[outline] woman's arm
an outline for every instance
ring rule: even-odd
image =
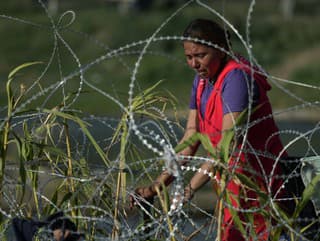
[[[143,198],[147,199],[151,198],[157,194],[157,189],[161,190],[163,184],[166,186],[170,184],[174,179],[174,177],[167,171],[163,171],[152,184],[146,187],[140,187],[135,190],[135,193]],[[182,138],[179,143],[181,143],[188,139],[194,134],[198,131],[198,123],[197,110],[193,109],[190,109],[186,126],[185,132]],[[177,154],[182,155],[188,156],[189,155],[194,155],[199,145],[199,143],[195,143],[194,145],[186,147],[186,148]],[[130,206],[133,207],[134,203],[134,198],[130,196]],[[186,163],[184,162],[179,163],[183,165]]]
[[[191,109],[189,112],[188,118],[184,135],[180,141],[179,143],[182,143],[187,140],[194,134],[198,131],[198,123],[197,110]],[[152,189],[156,189],[157,188],[161,189],[161,187],[162,183],[166,185],[166,186],[170,184],[174,179],[172,175],[170,175],[167,171],[163,171],[154,182],[153,185]],[[185,149],[178,153],[178,155],[182,155],[187,156],[194,155],[199,145],[199,142],[185,148]],[[183,165],[187,162],[183,161],[179,163]]]
[[[205,169],[208,173],[213,171],[213,166],[211,162],[206,162],[201,165],[202,172],[201,172],[197,172],[192,178],[187,186],[185,190],[186,195],[185,193],[186,198],[192,198],[193,194],[207,182],[210,180],[210,177],[203,172]],[[222,129],[222,135],[221,140],[223,139],[224,132],[229,129],[233,128],[234,125],[236,120],[239,116],[241,112],[234,112],[232,113],[228,113],[223,116]],[[217,145],[217,154],[219,151],[221,142]]]
[[[197,110],[195,109],[190,109],[187,122],[185,131],[184,135],[180,141],[179,143],[182,143],[187,140],[194,134],[198,131],[198,121]],[[186,148],[179,153],[178,154],[182,155],[186,155],[186,156],[190,155],[194,155],[197,150],[199,143],[195,143],[195,144]]]
[[[180,141],[179,143],[182,143],[187,140],[194,134],[198,131],[198,123],[197,110],[191,109],[189,112],[188,118],[184,135]],[[165,185],[169,185],[173,180],[174,179],[167,171],[163,171],[158,177],[153,184],[154,188],[161,188],[161,184],[164,183]],[[194,155],[197,150],[199,143],[194,143],[196,144],[186,147],[185,149],[178,153],[178,155],[182,155],[187,156]],[[185,165],[184,164],[186,163],[184,161],[179,164]]]

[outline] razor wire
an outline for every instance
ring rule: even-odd
[[[319,155],[314,139],[319,133],[319,124],[303,132],[293,129],[281,130],[273,135],[285,135],[290,138],[283,151],[287,150],[301,140],[307,142],[307,148],[300,158],[289,160],[297,167],[288,175],[279,175],[285,181],[274,196],[267,192],[267,200],[259,206],[245,209],[232,206],[217,194],[212,198],[209,211],[193,200],[183,203],[184,188],[190,175],[199,172],[209,176],[212,182],[218,185],[221,183],[214,173],[200,169],[200,163],[211,162],[214,167],[225,169],[229,180],[236,178],[233,172],[228,170],[220,161],[208,157],[205,152],[195,156],[180,156],[174,150],[183,131],[181,120],[175,120],[170,113],[158,106],[145,106],[141,108],[159,117],[155,120],[135,112],[135,98],[141,90],[139,74],[144,65],[144,59],[151,56],[160,57],[175,64],[186,65],[177,57],[164,51],[152,49],[153,44],[168,42],[180,43],[185,40],[203,43],[219,49],[237,60],[237,55],[207,41],[182,37],[177,35],[161,35],[162,29],[169,25],[186,10],[195,6],[202,7],[221,20],[241,42],[249,57],[250,64],[262,67],[252,52],[253,39],[249,36],[256,1],[252,0],[248,9],[245,36],[240,33],[233,24],[214,8],[203,1],[188,1],[160,23],[158,27],[145,38],[113,49],[84,32],[72,29],[73,23],[77,21],[77,12],[69,10],[61,14],[57,22],[50,14],[44,2],[37,0],[48,20],[48,25],[4,14],[0,14],[0,21],[7,20],[12,24],[26,25],[49,34],[52,47],[49,59],[34,82],[23,92],[28,98],[19,104],[9,116],[4,115],[9,106],[0,106],[1,119],[0,129],[4,129],[7,122],[11,122],[14,133],[23,133],[24,125],[30,126],[32,139],[40,143],[45,138],[49,138],[53,147],[54,155],[45,155],[21,162],[12,150],[6,163],[1,189],[1,204],[0,212],[4,220],[0,235],[2,239],[13,240],[10,222],[14,217],[43,219],[47,215],[46,210],[61,211],[78,224],[79,231],[84,233],[87,240],[215,240],[218,223],[215,208],[218,203],[234,211],[246,214],[269,211],[276,215],[268,217],[269,222],[268,233],[279,227],[303,240],[307,240],[299,224],[318,220],[304,216],[291,220],[284,219],[277,209],[276,202],[287,200],[277,196],[289,181],[300,176],[300,165],[304,166],[303,157]],[[308,108],[319,109],[319,101],[312,102],[301,98],[281,84],[285,83],[312,89],[319,90],[319,86],[310,85],[269,75],[263,72],[275,86],[301,103],[276,112],[272,115],[245,124],[241,129],[245,143],[248,129],[266,119]],[[103,89],[85,74],[90,71],[99,71],[97,67],[103,64],[107,65],[112,59],[129,74],[126,81],[127,99],[121,99],[115,82],[108,80],[112,89]],[[85,112],[74,107],[88,89],[114,104],[123,117],[101,116]],[[149,183],[164,170],[169,171],[175,178],[173,184],[166,190],[168,197],[158,195],[152,203],[135,195],[134,190],[137,186]],[[84,38],[103,52],[88,62],[83,62],[76,49],[64,36],[65,32],[75,34],[79,39]],[[129,210],[127,201],[115,195],[119,186],[117,180],[120,173],[126,176],[127,185],[124,185],[126,197],[133,196],[138,200],[136,210]],[[77,114],[86,128],[73,123],[66,126],[63,115],[69,113]],[[62,54],[69,55],[76,67],[73,71],[64,72]],[[58,64],[58,70],[55,76],[55,81],[46,84],[45,79],[55,60]],[[107,162],[101,161],[90,136],[96,140],[96,144],[106,153]],[[43,229],[38,235],[41,240],[52,240],[51,230]],[[57,111],[62,113],[58,122],[49,127],[48,121]],[[59,190],[59,185],[71,182],[77,186],[72,190]],[[261,153],[255,150],[241,149],[242,153],[252,153],[258,156],[269,157],[267,153]],[[61,95],[60,103],[54,103],[58,107],[50,109],[53,95]],[[52,194],[58,191],[68,194],[62,198],[60,205]],[[128,148],[123,152],[129,160],[122,166],[121,144]],[[271,185],[271,180],[275,175],[261,177],[267,186]],[[70,141],[72,143],[71,154],[62,154],[59,150],[66,150]],[[17,177],[22,169],[27,173],[26,182]],[[74,84],[72,96],[67,95],[68,84]],[[243,225],[250,234],[253,224],[248,223]],[[71,133],[69,141],[64,135],[67,129]],[[273,158],[277,163],[285,161],[278,156]],[[120,124],[127,127],[126,132],[118,128]],[[251,96],[249,103],[251,114],[253,101]],[[126,57],[134,58],[133,65]],[[36,105],[30,111],[24,113],[29,107]],[[72,164],[72,175],[67,173]],[[77,201],[72,202],[72,197],[68,196],[77,197]],[[116,226],[117,236],[112,235]],[[274,225],[273,218],[277,218],[278,222]],[[253,80],[253,69],[249,81]],[[296,201],[303,199],[297,195]],[[63,203],[64,197],[70,200]],[[186,165],[179,165],[182,160]],[[260,240],[257,235],[253,240]],[[96,104],[88,102],[88,106]],[[249,168],[247,172],[255,172]],[[182,122],[187,118],[183,115]],[[113,138],[116,132],[118,138]]]

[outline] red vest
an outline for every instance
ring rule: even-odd
[[[264,76],[256,72],[254,74],[254,78],[259,88],[259,97],[258,108],[254,110],[250,117],[250,121],[251,123],[257,120],[256,124],[250,127],[248,132],[247,141],[253,146],[255,150],[266,151],[277,156],[282,149],[282,145],[279,136],[277,135],[278,129],[273,119],[271,106],[267,96],[267,91],[271,89],[271,87]],[[231,71],[235,69],[242,69],[250,75],[251,75],[250,68],[245,62],[238,63],[234,60],[230,60],[219,75],[207,103],[204,118],[198,110],[199,127],[200,132],[206,134],[210,137],[213,146],[216,146],[219,142],[221,138],[221,134],[223,113],[223,104],[221,95],[222,95],[221,89],[226,75]],[[204,87],[205,81],[207,80],[200,79],[197,91],[197,109],[200,110],[201,97]],[[276,136],[271,137],[272,133]]]
[[[240,166],[238,162],[236,171],[254,177],[254,181],[265,191],[270,184],[272,194],[276,193],[282,184],[281,178],[271,178],[271,183],[269,183],[270,179],[267,180],[262,176],[269,175],[273,169],[273,175],[279,175],[281,172],[279,165],[274,168],[275,160],[266,157],[257,155],[257,151],[270,153],[277,157],[283,147],[278,134],[278,129],[273,119],[271,106],[267,96],[267,92],[271,87],[264,76],[255,71],[254,77],[259,89],[259,99],[257,107],[250,116],[250,122],[247,137],[244,146],[244,150],[241,154],[233,155],[228,164],[230,168],[235,165],[238,160],[243,163],[249,163],[251,171],[253,168],[256,172],[248,171]],[[247,61],[243,60],[239,63],[233,60],[230,60],[219,75],[208,100],[204,116],[201,115],[200,110],[201,97],[206,80],[200,79],[197,91],[197,104],[199,124],[199,129],[201,133],[207,134],[210,138],[213,146],[217,146],[221,138],[222,123],[223,115],[222,88],[225,77],[229,72],[235,69],[242,69],[251,76],[251,70]],[[232,229],[232,215],[226,207],[224,213],[224,228],[222,240],[243,240],[239,231]],[[254,215],[254,223],[256,227],[256,232],[262,235],[261,240],[268,240],[264,218],[258,213]],[[234,207],[240,206],[245,209],[259,206],[258,201],[246,201],[242,198],[238,204],[234,199],[232,202]],[[235,195],[239,195],[241,187],[235,181],[230,181],[227,185],[227,189]],[[253,191],[248,191],[247,195],[253,199],[257,198]],[[278,198],[282,193],[280,192]]]
[[[279,179],[275,181],[272,177],[271,184],[266,182],[262,175],[269,175],[273,169],[273,175],[278,175],[282,173],[278,164],[276,168],[274,166],[275,160],[261,155],[257,155],[258,152],[271,154],[277,157],[283,148],[279,135],[278,129],[273,118],[271,106],[266,92],[271,89],[271,87],[264,76],[256,72],[254,74],[254,78],[259,88],[259,97],[258,108],[251,114],[249,127],[243,151],[240,156],[240,161],[250,163],[250,169],[253,168],[257,173],[256,180],[261,182],[261,187],[265,189],[267,185],[271,185],[272,193],[278,189],[283,182]],[[235,69],[242,69],[251,75],[250,68],[247,62],[241,62],[239,63],[233,60],[230,60],[219,75],[207,103],[204,117],[203,118],[200,112],[200,100],[204,88],[205,80],[201,79],[197,89],[197,102],[199,125],[199,131],[209,136],[213,146],[217,146],[221,138],[222,121],[223,115],[222,91],[221,89],[226,75],[231,71]],[[237,160],[237,156],[234,156],[229,162],[229,166],[232,167]],[[251,174],[239,169],[238,171],[251,175]],[[284,152],[282,156],[287,155]]]

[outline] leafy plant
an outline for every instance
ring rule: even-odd
[[[11,85],[13,80],[18,72],[25,68],[29,67],[33,65],[40,64],[40,62],[30,62],[19,66],[14,69],[9,73],[8,78],[6,85],[7,101],[7,115],[4,119],[0,124],[0,186],[0,190],[3,190],[3,182],[5,174],[6,160],[7,158],[9,145],[13,145],[15,144],[19,154],[20,164],[19,166],[20,180],[23,183],[22,198],[24,194],[24,187],[26,183],[26,173],[23,162],[31,156],[33,155],[33,149],[30,143],[30,136],[27,130],[26,124],[23,125],[23,130],[27,136],[24,142],[18,135],[11,129],[12,119],[17,108],[24,96],[24,89],[25,88],[21,87],[20,92],[18,96],[14,96],[13,91]],[[0,195],[0,200],[2,200],[2,191]]]
[[[73,180],[75,175],[84,176],[88,175],[88,170],[87,161],[82,159],[78,161],[73,158],[72,151],[73,147],[71,141],[69,127],[71,123],[78,125],[82,132],[85,134],[107,168],[111,165],[104,152],[95,140],[88,129],[88,124],[74,113],[63,110],[63,105],[49,109],[37,110],[36,112],[41,119],[40,123],[23,120],[22,128],[22,132],[15,128],[16,124],[13,119],[35,111],[31,109],[29,110],[21,107],[25,96],[24,87],[16,97],[11,86],[14,79],[19,72],[24,69],[40,63],[41,62],[30,62],[17,67],[9,74],[6,87],[7,95],[7,115],[0,124],[0,200],[4,201],[2,193],[4,192],[4,182],[6,175],[6,165],[9,161],[11,165],[19,167],[18,177],[18,183],[12,198],[18,200],[15,204],[14,209],[9,210],[13,214],[26,212],[24,215],[31,217],[34,213],[40,218],[55,212],[57,208],[64,209],[78,206],[82,200],[87,201],[93,194],[97,184],[93,182],[87,185],[82,185],[81,182]],[[54,184],[54,190],[43,207],[41,200],[43,198],[39,184],[39,174],[44,167],[49,175],[55,176],[56,173],[65,176],[65,179],[58,181],[58,184]],[[105,199],[99,202],[100,207],[111,208],[111,200]],[[32,196],[32,201],[27,203],[25,201],[26,190],[31,190]],[[103,190],[100,201],[104,194],[110,193],[110,188],[107,184],[100,187]],[[0,224],[4,229],[9,219],[5,219],[1,216]],[[72,209],[72,216],[80,215],[79,210]],[[13,156],[9,156],[9,146],[11,151],[17,154]],[[65,145],[61,145],[61,136],[65,139]]]
[[[129,115],[131,114],[140,118],[145,118],[150,119],[154,121],[159,121],[164,119],[164,116],[160,114],[165,110],[168,103],[174,106],[174,102],[159,92],[154,90],[163,82],[160,81],[143,91],[133,98],[130,108],[129,105],[126,110],[125,110],[115,131],[111,142],[110,147],[114,147],[114,146],[118,141],[120,146],[119,155],[119,170],[118,174],[117,181],[114,212],[114,218],[113,239],[117,238],[120,232],[120,227],[117,226],[118,220],[118,214],[120,210],[120,206],[125,206],[126,196],[126,174],[125,169],[127,165],[127,156],[129,155],[134,157],[134,159],[140,159],[139,153],[135,147],[135,146],[130,144],[130,138]],[[158,106],[162,110],[160,112],[154,111],[154,106]],[[112,148],[109,148],[107,152],[108,154]],[[129,108],[132,111],[129,114]],[[159,123],[160,127],[162,125]]]

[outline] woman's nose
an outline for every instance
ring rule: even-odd
[[[196,69],[197,68],[199,67],[199,62],[194,58],[192,59],[191,60],[191,64],[190,62],[191,67]]]

